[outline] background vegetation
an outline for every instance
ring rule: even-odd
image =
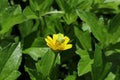
[[[120,0],[0,0],[0,80],[120,80]],[[55,34],[56,33],[61,33],[67,36],[71,39],[70,43],[73,44],[73,48],[65,51],[61,51],[58,55],[47,46],[45,40],[46,36]]]

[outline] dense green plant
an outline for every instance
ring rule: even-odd
[[[120,0],[0,0],[0,80],[120,80],[120,22]],[[70,44],[72,44],[72,48],[67,50],[59,51],[54,51],[46,45],[45,39],[47,36],[51,36],[58,33],[62,33],[70,38]]]

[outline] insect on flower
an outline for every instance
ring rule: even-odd
[[[72,48],[72,44],[68,44],[69,40],[70,41],[69,37],[62,35],[64,34],[58,33],[60,34],[53,34],[53,37],[52,38],[49,36],[46,37],[45,40],[46,41],[48,46],[52,49],[56,51],[65,50]]]

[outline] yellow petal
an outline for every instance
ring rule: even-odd
[[[53,40],[57,40],[58,39],[58,35],[57,34],[53,34]]]
[[[47,43],[47,44],[51,49],[56,50],[57,50],[55,46],[53,44]]]
[[[48,35],[46,39],[45,37],[45,42],[46,40],[47,44],[50,48],[54,48],[54,44],[52,38],[49,36]]]
[[[64,49],[65,50],[72,48],[72,44],[67,44]]]
[[[66,44],[71,40],[66,36],[63,38],[65,39],[64,44]]]
[[[45,41],[48,43],[49,43],[53,42],[52,38],[49,36],[48,35],[46,39],[45,37]]]
[[[56,48],[58,48],[58,50],[64,50],[65,46],[64,45],[60,45]]]

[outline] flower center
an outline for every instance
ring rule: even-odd
[[[65,41],[62,35],[60,34],[58,34],[58,38],[57,41],[61,43],[63,43]]]
[[[61,42],[57,41],[56,40],[56,45],[57,47],[62,44]]]

